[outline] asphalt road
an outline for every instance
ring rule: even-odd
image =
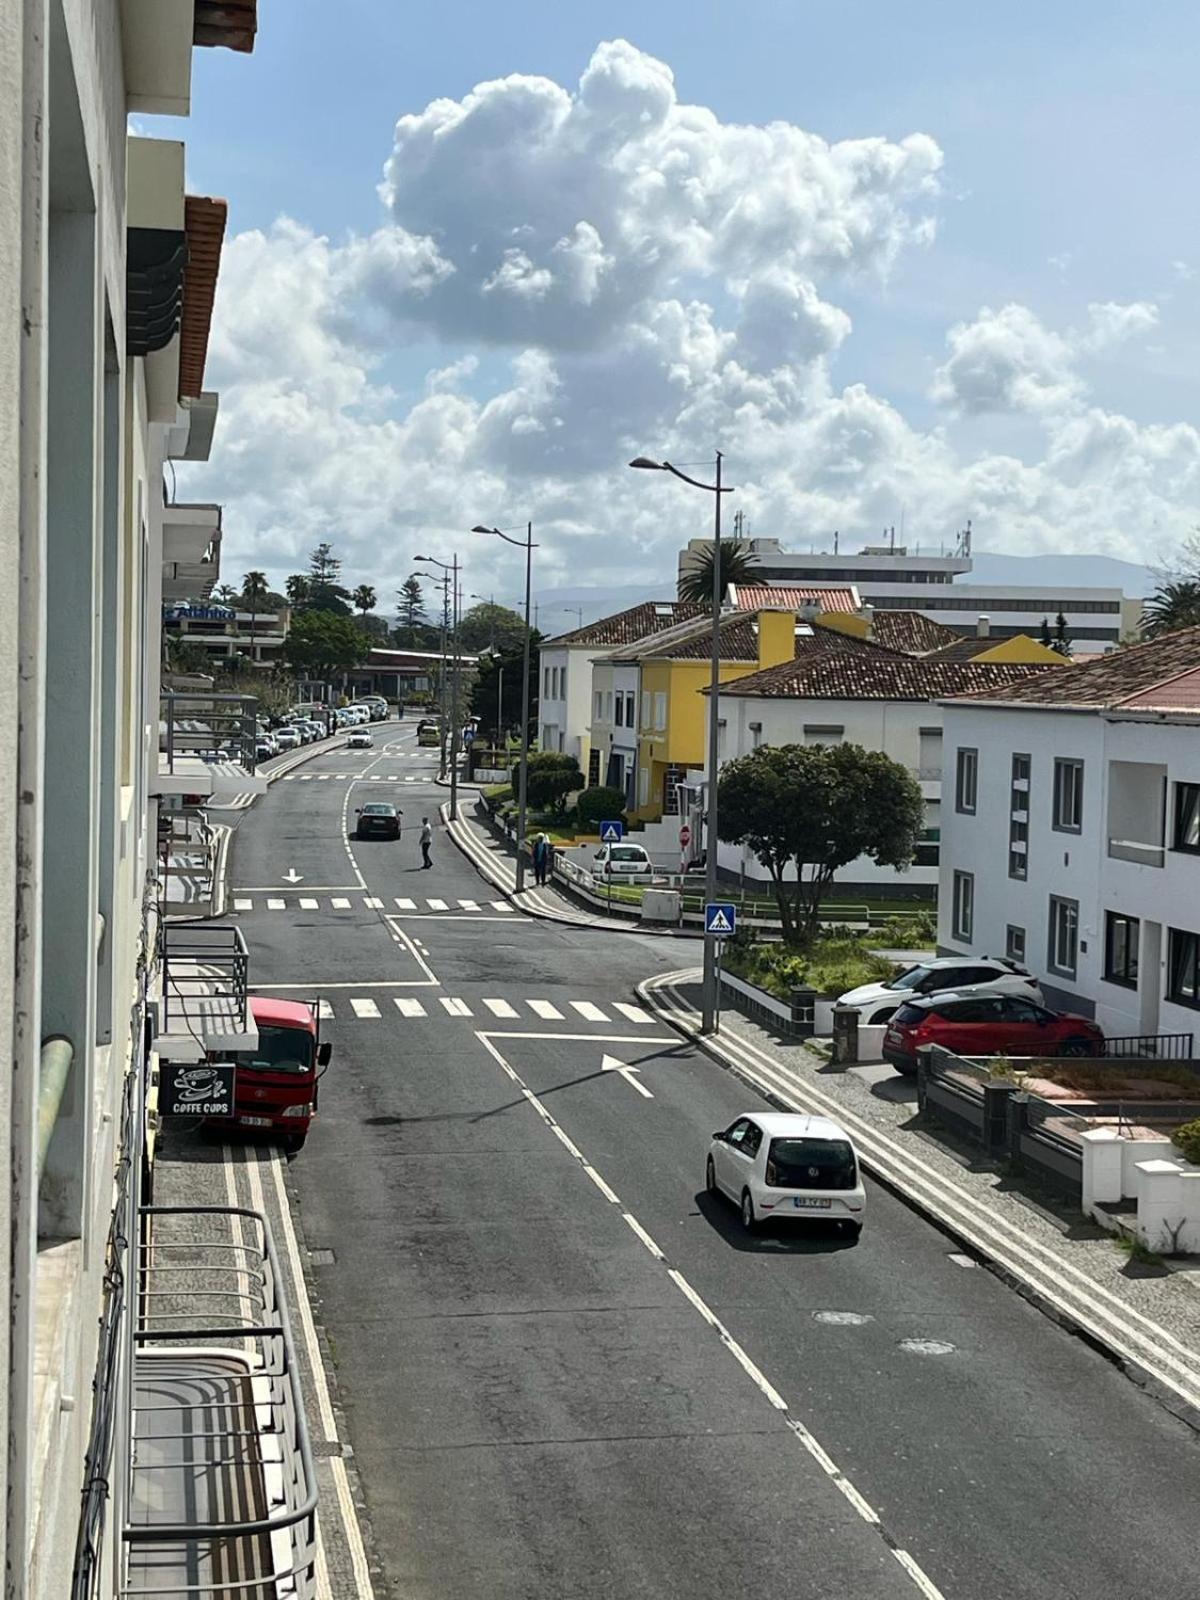
[[[233,845],[231,899],[250,942],[254,986],[323,997],[334,1062],[322,1086],[321,1116],[292,1170],[308,1246],[334,1254],[315,1274],[377,1548],[392,1594],[438,1600],[787,1594],[788,1600],[941,1596],[949,1600],[1129,1600],[1149,1587],[1164,1600],[1198,1593],[1193,1523],[1200,1472],[1197,1439],[1088,1348],[961,1257],[943,1235],[876,1186],[858,1246],[812,1227],[746,1237],[733,1209],[701,1192],[708,1134],[756,1102],[743,1086],[633,1005],[634,983],[681,961],[672,941],[541,923],[510,911],[437,830],[433,871],[421,871],[416,827],[446,796],[431,783],[437,752],[415,752],[411,725],[372,752],[330,751],[275,786],[242,820]],[[344,842],[355,804],[383,795],[405,809],[400,844]]]

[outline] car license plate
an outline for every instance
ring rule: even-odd
[[[831,1205],[831,1200],[827,1198],[815,1198],[793,1197],[793,1206],[798,1209],[829,1209]]]
[[[889,1028],[885,1036],[887,1042],[894,1044],[901,1042],[901,1036],[898,1030],[893,1028]]]
[[[271,1127],[271,1118],[250,1116],[239,1116],[238,1121],[241,1125],[257,1127]]]

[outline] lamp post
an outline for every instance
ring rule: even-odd
[[[524,609],[525,630],[521,703],[521,759],[518,788],[518,842],[516,872],[516,893],[523,892],[525,876],[524,846],[527,808],[527,773],[529,754],[529,686],[531,635],[530,625],[532,552],[535,547],[532,537],[532,522],[526,524],[526,540],[515,539],[500,529],[479,524],[472,528],[471,532],[498,537],[510,544],[524,549],[526,554]]]
[[[718,450],[715,454],[715,483],[707,483],[693,478],[668,462],[639,457],[628,463],[631,468],[669,472],[687,484],[713,494],[715,508],[714,529],[710,684],[708,730],[705,899],[709,902],[715,901],[718,891],[717,862],[718,838],[718,753],[721,601],[721,496],[732,491],[732,486],[722,485],[722,453]],[[717,940],[707,935],[704,941],[702,1004],[702,1033],[715,1032],[718,1000],[716,966]]]
[[[456,552],[450,564],[425,556],[415,556],[415,561],[438,566],[446,575],[444,582],[450,584],[451,602],[452,635],[454,652],[451,675],[450,797],[450,820],[458,821],[457,789],[460,730],[459,696],[461,657],[458,634],[459,624],[460,594],[458,578],[459,565]]]

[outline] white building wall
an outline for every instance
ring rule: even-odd
[[[595,646],[562,645],[542,648],[539,653],[539,747],[544,750],[553,748],[575,757],[586,775],[590,744],[592,656],[595,652]]]

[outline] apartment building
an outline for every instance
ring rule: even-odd
[[[152,1499],[160,1507],[179,1503],[179,1474],[131,1473],[130,1440],[143,1356],[132,1355],[138,1322],[139,1179],[147,1147],[146,1092],[153,1078],[171,906],[159,868],[159,814],[182,796],[251,784],[234,732],[246,715],[225,705],[182,720],[160,697],[162,600],[204,598],[219,570],[219,507],[167,505],[162,467],[168,458],[207,459],[218,400],[203,388],[210,319],[227,212],[223,200],[185,193],[183,144],[127,135],[128,113],[188,115],[194,47],[253,48],[255,0],[29,0],[0,9],[0,560],[12,580],[0,586],[0,762],[9,778],[0,805],[0,1018],[11,1067],[0,1082],[0,1119],[8,1141],[10,1181],[0,1197],[6,1317],[0,1322],[3,1520],[0,1531],[9,1597],[104,1600],[152,1581],[173,1587],[196,1580],[157,1547],[128,1537]]]
[[[1200,1020],[1200,629],[1190,629],[974,698],[943,704],[948,791],[943,810],[938,944],[945,953],[1006,953],[1031,965],[1052,1004],[1094,1017],[1110,1036],[1194,1031]]]
[[[289,633],[291,608],[253,612],[203,599],[173,599],[165,593],[162,617],[164,638],[185,641],[205,653],[214,669],[228,669],[230,663],[239,659],[257,669],[269,669],[281,663],[283,646]],[[169,506],[168,514],[178,513],[183,507]],[[180,582],[172,571],[171,587]]]

